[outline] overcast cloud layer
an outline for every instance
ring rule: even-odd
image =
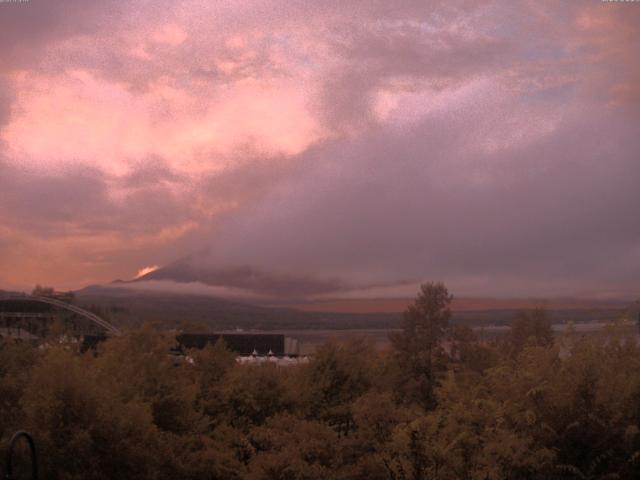
[[[442,279],[460,295],[541,295],[604,294],[637,296],[640,266],[640,3],[588,1],[359,1],[128,1],[31,0],[25,3],[0,3],[0,287],[52,284],[64,289],[133,276],[146,267],[171,265],[153,278],[195,281],[271,295],[292,287],[296,294],[328,295],[335,291],[412,285],[426,279]]]

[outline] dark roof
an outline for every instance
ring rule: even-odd
[[[55,308],[51,305],[37,302],[27,298],[23,299],[5,299],[0,297],[0,312],[9,313],[27,313],[46,312],[50,312]]]
[[[281,334],[228,334],[183,334],[177,335],[176,339],[179,345],[184,348],[194,348],[201,349],[209,344],[213,345],[221,338],[224,342],[226,347],[231,350],[241,355],[250,355],[255,351],[259,355],[268,355],[270,351],[272,355],[281,356],[285,355],[285,336]]]

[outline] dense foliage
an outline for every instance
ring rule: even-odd
[[[581,338],[575,333],[554,340],[542,311],[521,316],[511,335],[487,345],[478,342],[469,328],[449,326],[448,293],[442,284],[424,285],[415,304],[405,315],[404,329],[389,351],[379,352],[364,339],[324,344],[308,364],[280,369],[271,364],[241,365],[221,344],[190,353],[193,362],[168,355],[174,339],[148,326],[101,344],[98,351],[81,354],[71,344],[50,342],[46,349],[10,341],[0,342],[0,434],[3,450],[10,434],[17,429],[31,430],[39,447],[43,479],[125,479],[386,479],[569,479],[640,478],[640,350],[633,337],[623,335],[614,327],[599,336]]]

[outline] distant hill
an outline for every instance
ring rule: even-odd
[[[137,325],[146,322],[157,322],[167,328],[186,328],[207,331],[234,329],[238,328],[267,330],[284,329],[335,329],[358,328],[387,328],[397,326],[401,317],[400,313],[379,313],[309,312],[283,307],[272,308],[239,301],[234,301],[205,295],[178,293],[154,292],[111,286],[91,286],[75,292],[77,304],[84,306],[120,326]]]
[[[210,331],[236,329],[276,330],[285,329],[379,329],[396,328],[400,326],[402,311],[410,303],[411,299],[381,300],[346,300],[276,305],[260,305],[246,301],[239,301],[198,294],[154,292],[114,286],[91,286],[75,292],[78,304],[96,312],[120,327],[138,325],[145,322],[156,322],[166,328],[179,328],[192,331]],[[453,323],[472,325],[508,325],[521,310],[539,307],[546,308],[554,323],[600,321],[611,321],[621,317],[627,310],[628,304],[623,302],[604,302],[567,299],[559,300],[525,300],[461,299],[454,301]]]

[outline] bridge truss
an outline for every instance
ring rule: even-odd
[[[120,335],[120,330],[110,323],[95,314],[77,306],[54,298],[21,294],[6,294],[0,296],[0,306],[4,302],[9,302],[13,301],[22,302],[33,302],[52,306],[65,311],[71,312],[99,327],[104,330],[107,335]],[[51,314],[38,312],[0,312],[0,318],[25,319],[44,320],[52,315]]]

